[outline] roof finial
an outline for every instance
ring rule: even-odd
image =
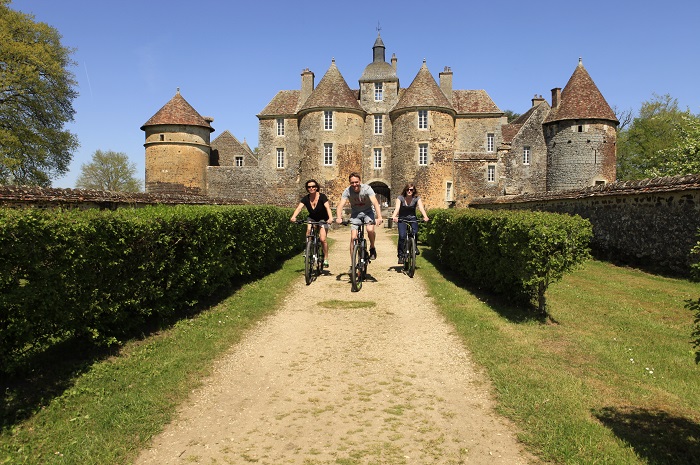
[[[582,65],[582,57],[579,57],[579,65]]]
[[[180,93],[180,89],[178,86],[176,92],[178,94]]]
[[[380,23],[378,20],[376,31],[377,29],[378,35],[379,36],[380,36],[381,28]]]

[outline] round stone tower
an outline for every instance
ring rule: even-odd
[[[417,183],[419,191],[424,200],[428,199],[431,206],[443,206],[444,202],[438,199],[444,199],[443,187],[445,182],[453,179],[452,161],[455,141],[455,109],[436,82],[424,61],[421,68],[411,84],[403,93],[390,114],[393,129],[392,136],[392,193],[398,194],[406,183],[412,182]]]
[[[580,58],[578,66],[563,90],[556,88],[552,90],[552,109],[543,123],[544,135],[548,150],[546,190],[551,191],[573,190],[616,181],[616,128],[619,123],[614,113],[583,66]]]
[[[214,119],[202,117],[180,94],[179,88],[174,97],[141,127],[145,134],[145,185],[147,193],[189,194],[206,195],[206,175],[209,164],[211,148],[210,143],[210,135],[214,130],[210,124]]]
[[[362,171],[362,144],[365,113],[359,104],[356,97],[342,76],[334,61],[317,86],[299,109],[300,158],[298,162],[301,183],[310,178],[323,180],[324,192],[334,199],[338,199],[347,185],[347,177],[351,171]]]

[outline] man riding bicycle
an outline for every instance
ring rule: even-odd
[[[354,172],[349,175],[350,186],[343,192],[336,211],[336,223],[342,223],[342,215],[345,204],[349,202],[351,207],[351,223],[350,252],[352,261],[352,249],[353,241],[357,236],[357,232],[360,223],[366,224],[367,236],[370,242],[370,260],[376,259],[376,250],[374,246],[376,236],[376,232],[372,223],[378,224],[382,223],[381,209],[374,192],[371,186],[361,183],[361,177],[358,173]]]

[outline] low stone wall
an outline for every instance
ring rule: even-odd
[[[109,209],[115,209],[121,207],[137,207],[162,204],[172,205],[181,204],[206,205],[219,204],[240,204],[245,203],[237,200],[214,198],[191,195],[163,194],[130,193],[77,189],[46,188],[30,186],[0,186],[0,207],[11,208],[65,208],[86,209],[90,208]]]
[[[597,257],[642,267],[651,270],[688,276],[691,264],[699,261],[700,257],[691,257],[690,251],[699,239],[697,235],[700,228],[700,174],[615,183],[587,188],[582,190],[536,195],[526,195],[493,199],[479,199],[471,203],[470,207],[487,208],[528,209],[573,214],[589,219],[593,226],[594,236],[592,244],[593,252]]]

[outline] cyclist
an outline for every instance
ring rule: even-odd
[[[429,219],[424,207],[421,199],[418,195],[417,189],[413,183],[408,183],[403,189],[402,193],[397,197],[392,217],[393,222],[397,223],[399,235],[398,246],[398,264],[403,264],[405,258],[403,255],[404,245],[407,235],[407,227],[405,222],[398,223],[398,217],[406,218],[411,223],[416,237],[418,232],[418,225],[416,213],[416,207],[423,216],[423,221],[428,221]],[[418,249],[416,253],[418,256]]]
[[[349,202],[351,207],[351,230],[350,247],[351,261],[352,259],[352,245],[353,241],[357,236],[357,231],[361,222],[366,224],[367,236],[370,242],[370,260],[376,259],[376,250],[374,246],[376,234],[373,224],[367,224],[373,221],[377,224],[382,224],[381,208],[376,198],[375,193],[371,186],[361,183],[361,177],[358,173],[354,172],[349,175],[350,186],[343,192],[339,203],[336,210],[336,223],[342,223],[342,215],[345,204]]]
[[[292,222],[296,222],[297,216],[305,205],[309,214],[308,216],[311,220],[331,222],[332,217],[332,213],[329,200],[327,196],[320,192],[320,188],[318,182],[313,179],[309,179],[305,184],[308,194],[302,197],[290,220]],[[324,259],[324,268],[329,266],[328,258],[327,230],[330,224],[324,224],[319,231],[319,238],[322,244]],[[310,232],[311,225],[307,224],[307,236]]]

